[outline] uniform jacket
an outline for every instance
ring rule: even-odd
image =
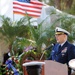
[[[68,65],[68,63],[71,59],[75,59],[75,47],[72,43],[71,45],[67,40],[64,45],[60,48],[60,51],[59,48],[59,44],[55,44],[55,46],[54,46],[52,51],[51,54],[51,55],[48,59],[56,61],[64,64],[67,63]]]

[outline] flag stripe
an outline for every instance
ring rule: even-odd
[[[38,1],[37,2],[35,1],[31,1],[31,4],[41,5],[42,6],[44,4]]]
[[[22,10],[15,10],[14,8],[15,13],[16,11],[19,12],[20,11],[21,12],[25,14],[25,13],[29,14],[33,14],[40,15],[40,13],[31,12],[27,12]]]
[[[20,12],[14,11],[14,14],[20,14],[24,16],[26,16],[26,14],[19,11]],[[29,14],[28,15],[28,16],[32,16],[37,18],[38,16],[39,18],[39,15]]]
[[[17,1],[13,2],[14,5],[12,6],[17,5],[24,7],[27,7],[40,9],[42,8],[41,5],[35,5],[27,3],[21,3]]]
[[[33,12],[40,13],[42,12],[39,10],[33,10],[31,9],[32,10],[28,9],[23,8],[25,9],[18,7],[13,7],[16,9],[14,11],[17,9],[25,11]]]
[[[44,3],[42,3],[38,1],[31,1],[30,3],[26,3],[17,1],[13,1],[13,12],[17,14],[26,15],[25,13],[27,13],[29,16],[34,17],[40,17],[43,4]]]

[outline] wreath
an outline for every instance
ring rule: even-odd
[[[6,64],[6,75],[19,75],[19,67],[20,67],[19,63],[19,59],[17,57],[13,56],[11,57],[7,60],[5,64]]]

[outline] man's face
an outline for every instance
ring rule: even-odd
[[[64,42],[65,42],[66,36],[68,35],[64,34],[55,34],[55,36],[57,43],[61,43],[60,44]]]

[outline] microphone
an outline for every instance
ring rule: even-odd
[[[44,54],[46,50],[48,50],[55,45],[54,43],[52,44],[46,48],[45,48],[43,53],[40,58],[40,61],[42,59]]]
[[[52,44],[48,46],[45,50],[48,50],[56,44],[54,43],[52,43]]]

